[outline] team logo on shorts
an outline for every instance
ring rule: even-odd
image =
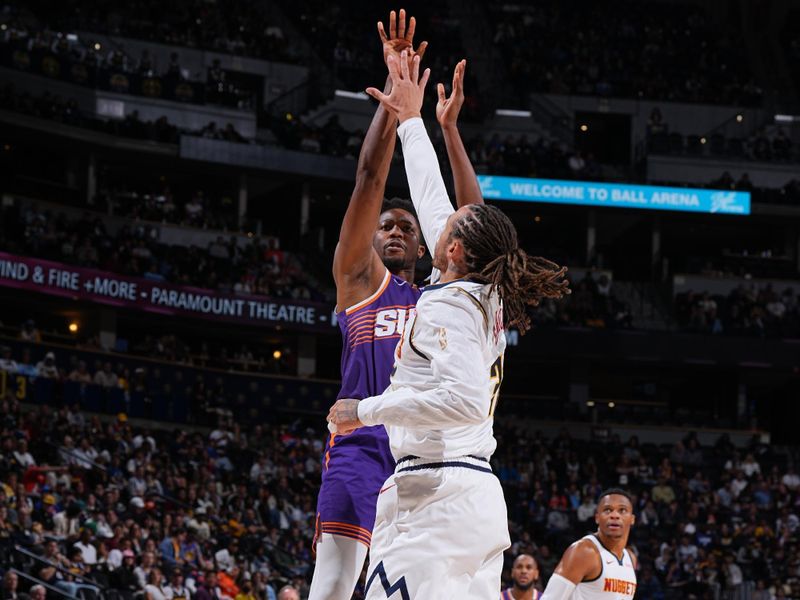
[[[445,350],[446,349],[448,344],[447,343],[446,330],[443,326],[439,330],[439,343],[441,350]]]

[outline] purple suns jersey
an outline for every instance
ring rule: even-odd
[[[395,465],[389,446],[388,436],[383,426],[362,427],[348,435],[329,435],[322,467],[322,483],[319,494],[317,512],[317,534],[328,533],[350,537],[369,545],[374,524],[377,499],[381,486],[394,471]],[[387,270],[379,289],[367,299],[337,314],[343,337],[343,347],[341,365],[342,385],[337,398],[364,398],[381,394],[389,386],[395,350],[406,324],[412,316],[421,291]]]

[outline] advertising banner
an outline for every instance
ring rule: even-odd
[[[620,208],[683,211],[715,214],[750,215],[750,192],[744,192],[706,189],[561,180],[521,178],[487,175],[478,175],[484,199],[490,199]]]
[[[201,318],[257,326],[285,327],[318,330],[331,330],[337,323],[331,306],[325,304],[249,295],[227,294],[210,290],[178,285],[137,277],[132,277],[29,257],[18,256],[0,252],[0,286],[9,287],[80,300],[169,315]]]

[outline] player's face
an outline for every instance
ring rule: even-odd
[[[595,520],[601,533],[610,538],[623,538],[627,540],[631,527],[635,521],[631,503],[625,496],[614,494],[609,494],[601,499],[596,511]]]
[[[420,245],[420,232],[415,217],[405,210],[394,208],[386,211],[380,215],[378,228],[373,238],[373,245],[385,265],[391,272],[395,273],[401,270],[413,267],[417,260],[424,252],[424,247]]]
[[[521,555],[514,562],[511,574],[512,580],[517,588],[524,590],[530,589],[539,577],[539,571],[536,561],[530,555]]]
[[[454,241],[451,237],[455,223],[459,221],[465,214],[471,210],[468,205],[461,208],[451,215],[446,222],[444,230],[437,241],[435,246],[432,264],[443,273],[447,271],[448,264],[452,259],[450,251],[453,247]]]

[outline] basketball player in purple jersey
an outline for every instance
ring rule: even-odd
[[[384,188],[396,142],[396,119],[379,106],[364,139],[359,159],[355,186],[342,226],[334,258],[333,273],[337,288],[337,315],[343,338],[341,369],[342,385],[338,398],[364,398],[380,394],[388,387],[396,345],[421,293],[413,284],[416,262],[424,253],[419,225],[410,201],[396,200],[383,202]],[[317,511],[316,563],[308,600],[349,600],[362,569],[371,539],[377,499],[382,484],[394,471],[395,465],[384,426],[362,427],[349,435],[331,435],[326,445]],[[444,137],[453,174],[459,206],[482,202],[480,187],[456,127],[456,120],[463,101],[463,78],[465,66],[463,61],[456,68],[451,96],[447,99],[441,87],[436,113]],[[412,49],[415,21],[412,16],[406,29],[406,12],[402,9],[397,20],[394,10],[390,15],[390,31],[387,37],[381,22],[377,27],[383,44],[384,59]],[[427,44],[422,42],[415,53],[421,56]],[[386,94],[391,90],[391,80],[387,79]]]
[[[527,554],[520,554],[514,561],[511,574],[512,586],[501,592],[500,600],[538,600],[541,594],[534,586],[539,577],[539,571],[537,562],[533,557]]]

